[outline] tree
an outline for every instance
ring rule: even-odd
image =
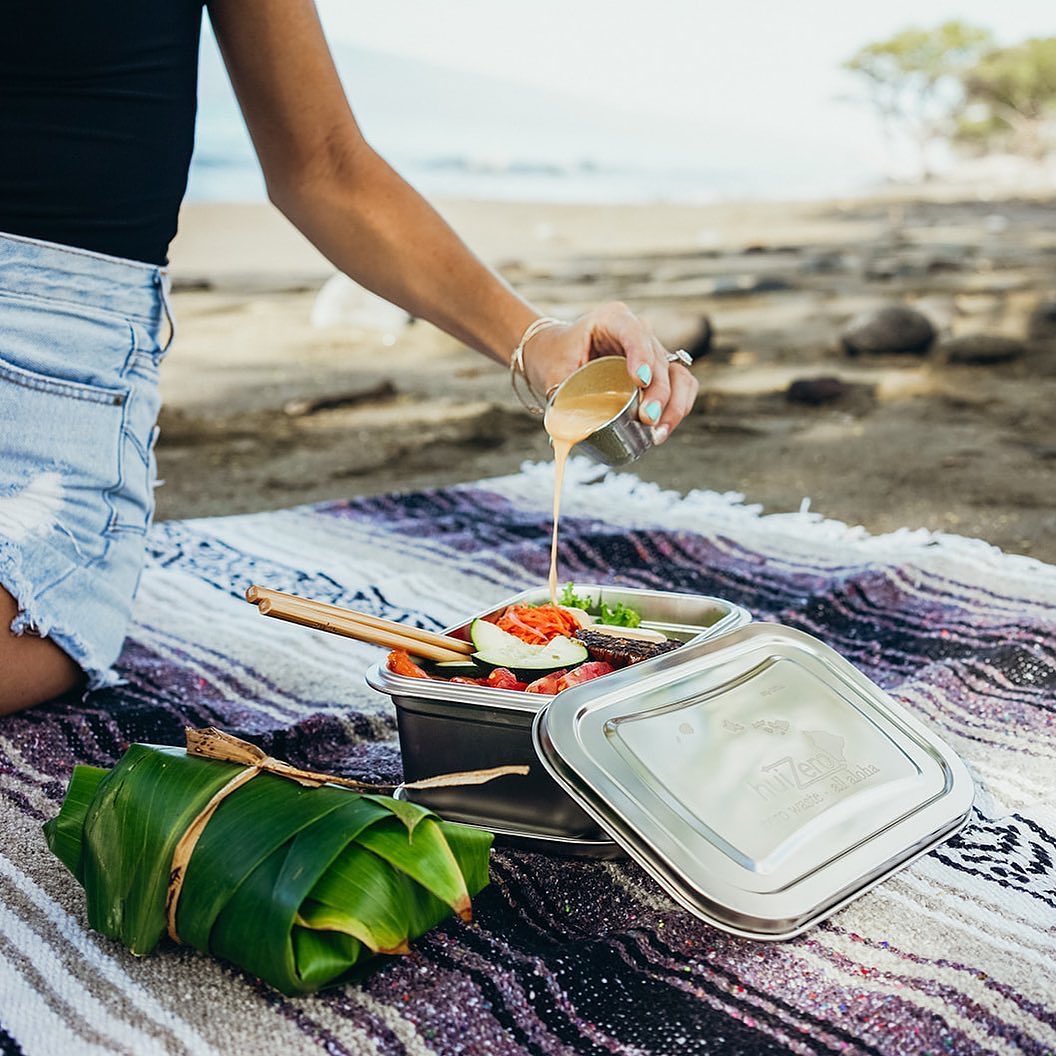
[[[933,142],[950,134],[965,96],[960,77],[994,44],[989,30],[958,21],[948,21],[932,29],[908,28],[883,41],[864,46],[844,64],[844,68],[865,80],[869,100],[878,112],[889,143],[898,131],[908,135],[917,147],[922,177],[926,179],[931,176],[930,149]]]
[[[1015,46],[991,50],[965,72],[963,78],[965,101],[955,132],[958,141],[984,149],[1000,147],[1039,161],[1056,147],[1056,37],[1030,39]]]

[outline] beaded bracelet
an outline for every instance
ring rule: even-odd
[[[538,395],[527,376],[524,361],[524,353],[527,343],[535,336],[544,330],[557,326],[566,326],[565,321],[550,317],[540,317],[533,321],[525,330],[511,356],[510,365],[511,386],[523,406],[532,414],[543,415],[546,401]],[[531,397],[531,403],[525,394]],[[520,378],[521,385],[517,384]]]

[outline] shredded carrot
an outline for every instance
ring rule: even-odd
[[[560,635],[573,636],[580,626],[572,615],[559,607],[550,604],[537,606],[510,606],[494,621],[500,628],[530,644],[545,644]]]

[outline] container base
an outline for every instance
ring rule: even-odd
[[[480,819],[462,815],[458,812],[443,811],[444,820],[491,832],[495,837],[495,846],[565,857],[576,857],[606,860],[628,858],[627,852],[615,841],[606,839],[588,839],[566,836],[543,831],[529,832],[502,828],[482,823]],[[415,803],[413,796],[401,785],[394,790],[393,798]]]

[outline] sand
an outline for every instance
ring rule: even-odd
[[[893,303],[914,305],[930,317],[943,339],[970,333],[1024,338],[1029,314],[1040,301],[1056,297],[1054,201],[953,198],[936,191],[923,200],[905,192],[861,201],[687,206],[569,206],[444,201],[439,207],[477,251],[546,311],[570,316],[606,299],[621,298],[646,317],[670,347],[694,341],[706,315],[714,328],[712,347],[694,368],[702,387],[696,411],[666,445],[649,453],[633,471],[667,487],[741,492],[770,511],[810,508],[877,532],[916,526],[980,537],[1010,551],[1056,560],[1056,343],[1030,341],[1007,363],[979,366],[945,363],[941,343],[928,354],[849,358],[838,345],[841,329],[858,312]],[[311,325],[318,291],[334,271],[270,206],[191,205],[185,208],[171,257],[179,335],[164,369],[158,517],[164,518],[251,511],[385,490],[436,486],[514,471],[523,459],[550,456],[540,424],[519,408],[503,371],[429,326],[332,298],[350,318],[325,328]],[[790,403],[785,392],[792,381],[823,375],[846,382],[843,396],[819,407]]]

